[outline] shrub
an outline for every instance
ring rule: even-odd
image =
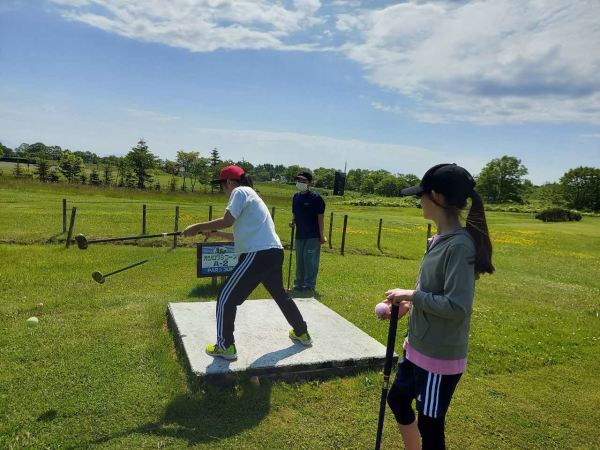
[[[553,222],[576,221],[581,221],[582,216],[579,212],[566,209],[562,208],[551,208],[545,210],[541,212],[534,217],[545,222]]]

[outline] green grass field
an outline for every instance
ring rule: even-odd
[[[218,195],[145,193],[77,186],[49,186],[0,177],[0,448],[99,448],[364,449],[374,447],[382,374],[371,370],[350,377],[293,383],[265,382],[258,389],[242,378],[234,387],[189,386],[165,319],[167,302],[214,300],[209,281],[195,278],[195,253],[192,240],[180,240],[181,247],[169,252],[170,239],[137,245],[96,245],[83,252],[74,246],[65,250],[62,229],[62,197],[78,208],[75,231],[94,238],[141,233],[141,204],[148,204],[148,232],[173,230],[175,205],[180,205],[180,228],[208,217],[208,205],[213,205],[215,218],[224,211],[225,199]],[[447,420],[448,447],[454,449],[600,449],[600,218],[586,217],[579,223],[544,224],[523,213],[489,213],[497,273],[478,280],[468,367],[456,393]],[[330,210],[334,212],[333,245],[323,253],[318,286],[319,300],[384,344],[388,323],[375,320],[372,309],[389,287],[412,287],[424,248],[427,225],[416,208],[352,208],[328,197],[327,230]],[[276,207],[275,223],[283,242],[289,243],[289,204],[293,189],[269,184],[258,186],[269,207]],[[109,279],[104,285],[95,284],[89,275],[95,270],[105,272],[157,254],[164,257]],[[403,448],[389,409],[384,430],[384,448]],[[340,255],[342,215],[349,215],[345,257]],[[378,219],[383,218],[382,251],[376,248]],[[26,327],[25,320],[34,314],[41,320],[37,327]],[[260,287],[251,298],[268,298]],[[401,335],[407,326],[404,320],[398,326]]]

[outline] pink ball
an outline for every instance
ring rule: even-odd
[[[390,305],[382,302],[377,304],[375,308],[375,312],[376,316],[380,319],[386,319],[390,316],[391,312]]]

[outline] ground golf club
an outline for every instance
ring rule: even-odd
[[[92,277],[97,283],[102,284],[104,283],[106,278],[113,275],[124,271],[140,265],[144,264],[150,260],[148,259],[141,261],[122,268],[104,275],[100,272],[96,271],[92,273]]]
[[[172,236],[179,236],[183,232],[174,232],[155,234],[151,234],[131,236],[111,238],[102,239],[88,240],[83,234],[79,234],[75,236],[75,240],[79,249],[87,249],[88,245],[94,243],[115,242],[120,241],[153,238]]]
[[[399,306],[393,303],[392,307],[389,327],[385,361],[383,377],[383,381],[378,424],[375,448],[376,450],[380,450],[383,429],[387,395],[389,388],[389,383],[390,375],[393,363],[394,350],[398,318]]]

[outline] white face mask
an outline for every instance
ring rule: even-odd
[[[307,190],[308,189],[308,185],[307,183],[299,182],[300,181],[296,182],[296,186],[297,190],[302,192]]]

